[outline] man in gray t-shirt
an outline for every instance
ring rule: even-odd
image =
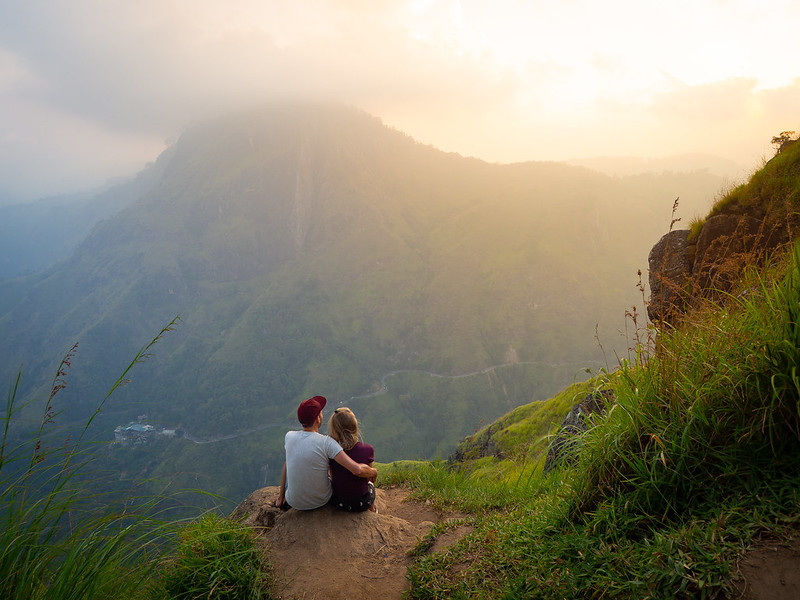
[[[302,402],[298,408],[298,418],[303,428],[303,431],[288,431],[285,437],[286,460],[282,472],[279,495],[275,505],[285,510],[291,507],[301,510],[309,510],[321,507],[328,502],[332,494],[331,484],[328,473],[328,460],[332,459],[359,477],[369,478],[377,476],[377,470],[365,464],[356,463],[345,453],[337,442],[328,436],[318,433],[322,422],[322,411],[326,404],[326,398],[318,395]]]

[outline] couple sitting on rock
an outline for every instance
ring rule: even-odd
[[[349,408],[337,408],[329,421],[329,436],[320,434],[319,430],[323,420],[322,412],[326,404],[326,398],[318,395],[300,403],[297,413],[303,431],[288,431],[285,437],[286,460],[283,468],[279,493],[276,504],[281,509],[313,510],[329,503],[343,510],[354,512],[374,509],[375,491],[373,484],[377,477],[377,470],[373,468],[374,452],[373,447],[359,441],[358,422]]]

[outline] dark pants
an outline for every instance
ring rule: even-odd
[[[333,495],[329,503],[339,509],[350,512],[359,512],[368,510],[374,503],[375,499],[375,489],[373,483],[368,481],[368,492],[361,497],[353,499],[339,498]]]

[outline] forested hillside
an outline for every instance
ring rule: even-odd
[[[235,501],[254,488],[277,479],[283,430],[294,425],[294,406],[304,397],[322,393],[334,404],[348,403],[358,414],[380,460],[447,455],[464,435],[515,407],[547,396],[626,354],[625,311],[642,298],[635,284],[650,245],[669,224],[672,201],[679,195],[685,207],[709,205],[721,181],[705,172],[612,178],[583,168],[549,163],[491,164],[426,147],[357,110],[328,106],[273,106],[196,126],[156,161],[154,182],[129,207],[99,224],[68,259],[42,272],[0,283],[0,346],[2,375],[9,380],[24,363],[21,393],[43,399],[59,359],[75,342],[80,343],[56,407],[61,425],[83,424],[135,353],[177,315],[179,326],[154,347],[155,357],[134,369],[133,379],[93,421],[92,433],[96,439],[113,439],[115,427],[135,420],[177,432],[174,437],[156,436],[140,446],[110,446],[106,463],[127,475],[160,476],[227,495]]]

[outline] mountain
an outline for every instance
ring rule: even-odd
[[[0,205],[0,280],[9,279],[41,270],[69,257],[78,245],[98,222],[111,216],[140,197],[158,175],[151,165],[130,181],[110,184],[99,190],[49,197],[27,203]]]
[[[68,431],[84,424],[134,355],[176,315],[182,321],[153,348],[154,357],[133,369],[132,382],[121,388],[92,421],[92,436],[112,440],[115,428],[138,419],[170,435],[150,436],[145,444],[109,447],[105,464],[122,473],[165,478],[239,499],[254,488],[278,479],[284,430],[295,425],[296,402],[317,393],[354,409],[379,460],[447,455],[462,437],[514,407],[545,397],[626,355],[625,312],[643,299],[636,278],[649,248],[670,221],[673,201],[709,202],[722,180],[706,172],[611,177],[579,167],[541,162],[496,165],[427,147],[355,109],[328,105],[273,105],[195,126],[156,161],[145,191],[137,190],[138,199],[96,225],[68,259],[40,272],[0,283],[0,350],[4,376],[11,379],[24,363],[20,396],[46,398],[60,355],[80,343],[55,404],[59,421]],[[37,424],[39,416],[31,409],[22,415]]]

